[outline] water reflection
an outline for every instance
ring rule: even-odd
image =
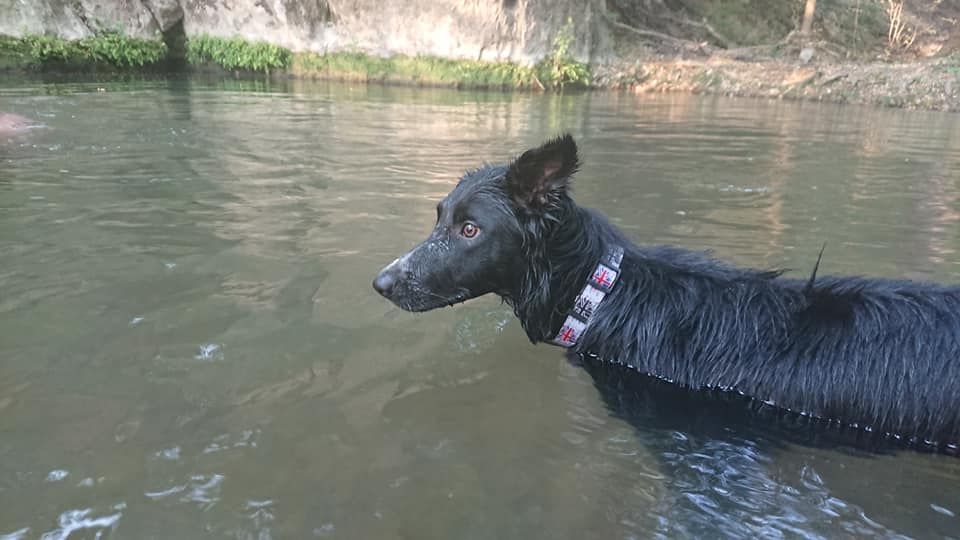
[[[464,169],[486,160],[503,160],[563,129],[579,135],[585,164],[574,189],[580,202],[601,208],[636,240],[708,248],[737,263],[808,271],[825,241],[824,271],[958,280],[958,126],[951,115],[683,96],[481,94],[294,82],[194,80],[10,85],[0,90],[0,108],[42,117],[49,128],[0,142],[0,462],[0,539],[79,536],[188,537],[500,538],[948,536],[958,530],[960,467],[956,461],[917,454],[877,456],[797,444],[759,427],[741,426],[723,414],[659,398],[621,402],[551,348],[530,346],[508,308],[489,298],[418,317],[399,312],[371,292],[370,276],[430,229],[435,205]]]
[[[729,398],[725,401],[693,395],[665,383],[602,366],[588,365],[609,412],[634,427],[633,437],[651,451],[669,485],[657,503],[657,537],[776,537],[833,538],[839,531],[854,536],[904,537],[897,529],[919,532],[950,530],[952,515],[941,514],[950,519],[936,519],[938,502],[945,499],[954,508],[960,500],[953,491],[933,495],[926,487],[960,474],[955,458],[910,453],[890,454],[861,452],[851,445],[856,434],[812,428],[803,421],[780,417],[772,410],[760,418],[743,414],[747,408],[740,399]],[[916,506],[898,504],[904,497],[929,504],[920,518]]]

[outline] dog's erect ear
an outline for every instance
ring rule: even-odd
[[[567,190],[570,179],[579,166],[576,143],[571,135],[565,134],[558,138],[548,141],[538,148],[526,151],[509,166],[506,179],[507,189],[510,195],[519,206],[531,209],[543,208],[554,202]]]

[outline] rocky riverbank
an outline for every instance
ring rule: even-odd
[[[640,92],[686,92],[781,99],[798,99],[949,111],[960,111],[960,39],[955,31],[960,10],[937,1],[913,10],[902,27],[913,34],[908,43],[891,42],[879,0],[837,0],[822,11],[813,32],[801,38],[788,29],[798,15],[785,7],[800,2],[791,0],[766,11],[754,9],[755,0],[684,0],[677,9],[656,0],[642,10],[635,1],[509,0],[481,5],[464,0],[414,1],[331,0],[268,2],[249,0],[225,3],[208,0],[40,0],[28,3],[0,0],[0,70],[107,72],[139,70],[218,69],[238,76],[326,78],[375,83],[544,91],[582,87]]]

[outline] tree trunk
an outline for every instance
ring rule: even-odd
[[[816,0],[806,0],[800,33],[805,36],[809,34],[812,26],[816,4]]]

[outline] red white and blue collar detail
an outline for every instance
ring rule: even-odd
[[[590,322],[597,309],[606,296],[612,291],[620,273],[620,267],[624,253],[624,249],[618,245],[610,248],[605,256],[597,265],[581,292],[576,298],[573,307],[564,322],[560,330],[551,343],[568,348],[575,346]]]

